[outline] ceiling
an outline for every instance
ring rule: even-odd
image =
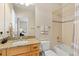
[[[51,9],[53,13],[55,10],[59,10],[59,8],[60,8],[62,4],[60,3],[36,3],[28,6],[22,5],[18,3],[16,3],[18,4],[14,3],[12,4],[15,11],[16,12],[22,12],[20,11],[24,12],[22,11],[31,12],[35,13],[35,9],[36,7],[40,7],[41,9],[45,11]]]
[[[34,12],[35,10],[35,6],[33,5],[26,6],[24,5],[16,4],[12,4],[14,9],[16,12],[21,10],[22,11],[29,11]]]

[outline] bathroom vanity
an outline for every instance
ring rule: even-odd
[[[12,44],[16,42],[14,41],[8,41],[8,42],[4,44],[0,44],[0,56],[39,56],[40,54],[40,44],[38,40],[33,39],[29,39],[26,41],[29,41],[25,43],[21,45],[20,43],[20,45],[18,44],[14,45]]]

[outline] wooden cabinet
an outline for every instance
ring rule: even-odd
[[[23,46],[19,47],[11,48],[7,49],[7,55],[9,56],[21,54],[25,53],[30,52],[30,46]]]
[[[10,56],[39,56],[40,51],[39,46],[39,44],[30,44],[32,45],[22,46],[18,47],[10,48],[6,50],[7,54],[5,55]]]
[[[39,43],[35,43],[37,44],[33,44],[22,46],[10,48],[5,49],[1,50],[0,51],[0,56],[39,56],[40,54],[40,47]]]

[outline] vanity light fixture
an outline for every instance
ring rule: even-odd
[[[28,6],[34,4],[32,3],[20,3],[18,4]]]

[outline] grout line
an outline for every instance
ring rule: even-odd
[[[63,21],[57,21],[53,20],[52,22],[59,23],[65,23],[77,21],[78,19],[77,20],[73,20]]]
[[[51,21],[57,23],[63,23],[60,21]]]

